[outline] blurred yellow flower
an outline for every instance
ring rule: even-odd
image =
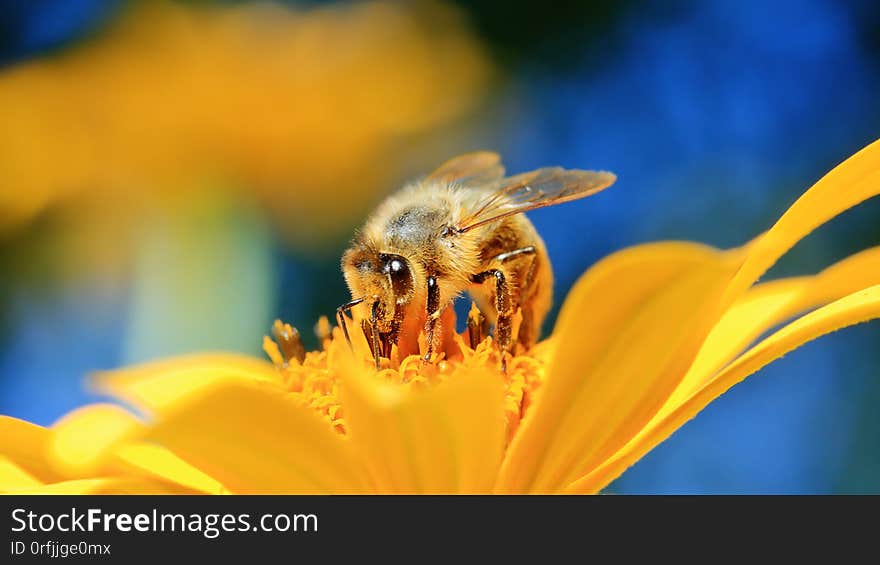
[[[456,11],[437,3],[366,2],[305,10],[268,3],[233,5],[178,4],[166,2],[139,2],[100,36],[59,54],[9,68],[0,74],[0,107],[5,108],[0,146],[0,233],[19,226],[53,205],[64,204],[75,219],[65,236],[80,237],[79,231],[111,226],[93,238],[113,242],[149,209],[223,190],[260,202],[290,236],[309,237],[346,229],[401,173],[400,164],[418,156],[412,142],[465,115],[487,88],[488,60]]]
[[[568,294],[551,338],[511,360],[507,374],[499,372],[497,353],[487,340],[472,349],[460,338],[461,353],[434,365],[422,365],[416,357],[390,359],[377,374],[364,338],[356,339],[353,355],[336,329],[320,324],[324,349],[304,355],[295,346],[289,326],[277,325],[265,346],[275,365],[242,356],[211,354],[162,361],[102,376],[100,386],[147,413],[145,421],[114,405],[95,405],[76,410],[47,430],[12,418],[0,419],[2,454],[0,484],[6,491],[309,493],[395,492],[595,493],[733,385],[785,353],[820,335],[880,316],[880,248],[872,248],[833,265],[817,275],[754,283],[785,253],[810,232],[843,211],[880,192],[880,140],[836,167],[793,204],[771,229],[742,248],[724,251],[686,242],[664,242],[638,246],[613,254],[588,270]]]

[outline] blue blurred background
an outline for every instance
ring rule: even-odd
[[[259,354],[259,338],[276,316],[306,328],[347,297],[337,261],[360,216],[394,186],[454,154],[477,148],[498,149],[512,173],[548,165],[614,170],[620,176],[618,186],[596,198],[531,214],[549,249],[557,274],[558,298],[588,266],[606,254],[632,244],[661,239],[689,239],[720,246],[739,245],[769,227],[796,197],[833,166],[880,135],[880,3],[824,0],[628,2],[597,1],[541,6],[530,1],[458,1],[438,7],[473,52],[465,63],[435,61],[429,49],[425,64],[440,69],[424,94],[426,108],[432,107],[433,84],[466,84],[467,101],[406,136],[405,150],[383,141],[389,152],[370,157],[381,174],[362,176],[316,213],[330,219],[314,226],[287,210],[312,189],[270,179],[276,192],[247,189],[247,175],[230,182],[206,174],[222,196],[193,204],[157,206],[163,213],[97,231],[96,240],[131,240],[121,251],[95,253],[90,244],[76,245],[102,218],[123,216],[122,207],[141,207],[141,200],[123,200],[93,216],[81,211],[80,192],[66,192],[14,215],[0,235],[0,412],[48,425],[71,408],[95,398],[82,385],[88,372],[165,355],[205,349],[230,349]],[[874,323],[835,333],[788,355],[730,391],[614,483],[609,491],[621,493],[779,493],[880,492],[880,326]],[[137,6],[110,0],[0,1],[0,102],[7,86],[1,76],[43,61],[59,61],[76,69],[78,50],[101,44],[103,35]],[[789,253],[770,275],[810,274],[853,252],[880,243],[880,202],[868,202],[819,230]],[[281,9],[300,14],[338,12],[340,19],[367,18],[364,34],[382,35],[382,11],[349,13],[346,3],[285,3]],[[248,11],[247,3],[177,2],[176,9]],[[0,116],[26,112],[30,96],[18,95],[19,106],[0,105]],[[20,202],[8,179],[0,179],[8,207]],[[413,41],[412,30],[399,31],[394,40]],[[478,69],[481,77],[457,75],[465,67]],[[416,28],[430,35],[436,32],[419,18]],[[67,97],[64,81],[58,81],[55,97]],[[47,156],[42,168],[63,167]],[[378,102],[375,112],[397,112]],[[38,113],[51,125],[56,113]],[[395,164],[394,148],[401,150],[401,164]],[[384,136],[401,138],[397,128]]]

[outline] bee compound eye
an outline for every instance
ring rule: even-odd
[[[389,275],[394,291],[397,296],[404,296],[410,292],[412,285],[412,281],[407,261],[403,257],[397,256],[391,256],[385,261],[384,268],[385,272]]]
[[[392,275],[397,275],[406,273],[408,270],[408,265],[406,260],[402,257],[395,255],[385,255],[380,257],[382,264],[382,268],[384,273]]]

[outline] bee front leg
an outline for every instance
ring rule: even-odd
[[[441,315],[440,302],[440,291],[438,282],[436,276],[429,276],[427,283],[426,320],[425,324],[426,350],[424,357],[424,361],[430,361],[432,355],[435,347],[435,338],[436,328]]]
[[[511,347],[513,302],[506,275],[501,269],[490,269],[472,276],[472,281],[477,284],[481,284],[494,277],[496,288],[495,305],[497,316],[495,331],[495,338],[501,351],[501,369],[506,372],[506,356]]]

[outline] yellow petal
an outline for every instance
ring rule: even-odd
[[[200,354],[173,358],[109,372],[96,374],[94,382],[98,389],[130,402],[134,405],[149,412],[160,412],[167,409],[175,403],[200,389],[225,381],[257,381],[269,384],[280,384],[279,374],[270,363],[255,358],[242,355],[217,353],[213,354]]]
[[[0,456],[0,492],[7,492],[29,488],[38,488],[44,484],[31,474],[8,458],[4,456]]]
[[[133,480],[142,480],[163,491],[170,490],[217,493],[225,490],[218,482],[180,459],[163,447],[135,441],[146,431],[146,426],[128,412],[117,406],[100,404],[83,407],[68,414],[51,428],[50,453],[53,465],[64,475],[70,478],[89,478],[107,475],[123,475]]]
[[[342,399],[350,438],[363,457],[376,490],[382,493],[483,493],[491,491],[501,458],[505,439],[504,393],[496,371],[462,371],[452,380],[426,390],[414,390],[384,382],[378,382],[375,373],[366,373],[352,362],[344,363]]]
[[[834,168],[816,183],[794,203],[770,230],[751,243],[748,257],[728,289],[725,301],[728,305],[736,300],[787,251],[816,228],[846,210],[867,199],[880,194],[880,139],[867,146]]]
[[[548,379],[507,452],[497,489],[501,492],[550,491],[560,488],[597,464],[628,441],[656,412],[681,379],[712,323],[719,317],[719,300],[740,263],[742,252],[724,253],[702,246],[683,243],[661,243],[627,249],[601,261],[580,279],[567,298],[554,331],[557,349],[548,371]]]
[[[70,477],[83,477],[99,475],[102,470],[108,471],[114,460],[113,448],[125,440],[139,434],[145,426],[132,415],[118,406],[106,404],[99,404],[82,407],[61,418],[51,429],[50,453],[54,463],[60,472]]]
[[[15,418],[0,415],[0,453],[21,468],[42,482],[55,482],[66,478],[57,472],[48,457],[48,448],[50,437],[50,431],[43,427]]]
[[[616,384],[595,386],[604,393],[591,403],[599,417],[576,410],[564,417],[546,416],[550,410],[543,408],[543,433],[547,435],[569,424],[575,437],[550,439],[557,444],[543,443],[538,433],[522,434],[526,447],[512,450],[502,469],[502,486],[515,489],[552,490],[560,486],[560,481],[575,480],[579,473],[589,473],[592,467],[611,455],[628,440],[627,434],[634,434],[656,414],[658,401],[662,404],[679,383],[692,360],[688,344],[705,338],[702,329],[676,334],[675,328],[666,329],[661,322],[654,329],[662,334],[667,332],[682,344],[669,366],[659,371],[654,365],[665,360],[653,355],[651,341],[632,350],[629,359],[608,353],[606,359],[618,359],[624,363],[605,374]],[[676,313],[679,323],[715,323],[724,309],[735,303],[758,278],[784,253],[815,228],[841,212],[880,192],[880,142],[875,142],[832,170],[801,197],[770,230],[745,247],[746,257],[719,297],[707,284],[708,294],[696,298],[710,314],[690,320]],[[574,390],[573,386],[550,386],[554,380],[571,380],[557,376],[556,366],[561,362],[553,362],[544,394],[555,388],[554,401],[547,404],[558,410],[570,410],[571,405],[581,407],[578,399],[566,400],[563,393]],[[645,349],[649,351],[648,374],[654,377],[631,380],[626,372],[626,362],[641,358]],[[585,300],[579,307],[571,309],[573,317],[591,315],[590,308],[596,309],[599,300],[591,296],[592,304]],[[593,358],[588,354],[585,358],[591,363],[589,385],[576,391],[597,394],[592,383],[601,380],[592,364]],[[619,412],[603,413],[601,408],[611,404],[618,405],[622,401],[626,404]],[[590,331],[581,330],[588,340],[593,341],[599,329],[594,326]],[[629,420],[618,426],[615,420],[622,412]],[[683,370],[678,378],[669,372],[670,368]],[[610,293],[605,299],[613,302],[621,299]],[[571,353],[570,365],[577,363],[577,353]],[[616,325],[606,331],[617,334],[621,328]],[[632,386],[628,394],[618,381]],[[584,450],[587,456],[578,456],[577,448]],[[559,323],[560,333],[566,332]],[[662,337],[646,335],[648,339]],[[560,344],[567,342],[563,335]],[[588,438],[592,443],[581,443]],[[512,447],[518,448],[516,439]]]
[[[78,479],[53,483],[31,488],[25,488],[14,491],[14,494],[49,494],[53,495],[68,494],[189,494],[189,492],[161,482],[148,480],[143,478],[123,477]]]
[[[838,299],[846,295],[868,287],[880,283],[880,245],[857,253],[835,264],[816,275],[810,283],[801,297],[797,308],[801,310]]]
[[[799,313],[820,306],[856,291],[880,283],[880,247],[874,247],[844,259],[813,277],[801,277],[778,280],[756,286],[728,310],[708,336],[690,370],[669,401],[681,401],[699,388],[721,368],[763,333]]]
[[[351,453],[349,444],[308,408],[297,405],[282,393],[256,383],[226,381],[212,385],[180,403],[160,419],[145,437],[166,447],[184,460],[224,485],[234,493],[341,493],[362,492],[364,488],[362,470]]]
[[[727,362],[746,347],[763,332],[791,316],[810,280],[809,276],[774,281],[757,286],[749,291],[726,312],[709,334],[685,377],[673,395],[687,394],[699,386],[700,380]]]
[[[120,447],[117,451],[116,455],[120,460],[143,474],[171,483],[175,483],[198,492],[213,494],[218,494],[227,492],[224,486],[208,475],[184,461],[164,447],[157,445],[145,443],[132,443]]]
[[[666,416],[654,421],[622,449],[591,473],[569,485],[566,490],[570,492],[591,493],[600,490],[651,449],[665,439],[712,401],[733,386],[772,361],[803,344],[824,334],[880,316],[880,285],[856,292],[812,312],[787,325],[750,349],[721,371],[702,388],[688,398],[669,409]]]

